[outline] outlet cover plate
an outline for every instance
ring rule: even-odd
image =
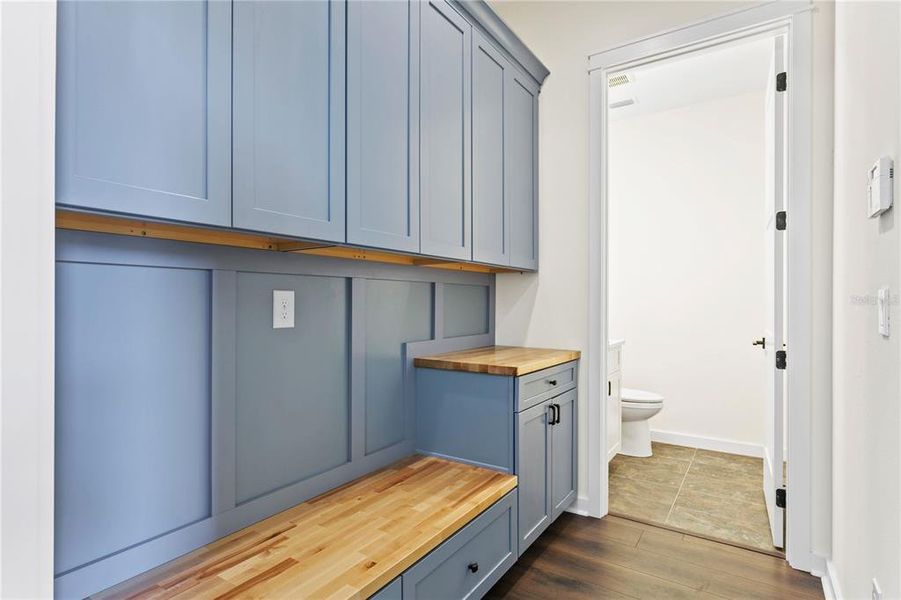
[[[273,329],[288,328],[294,328],[295,324],[295,312],[294,299],[295,295],[294,290],[273,290]]]

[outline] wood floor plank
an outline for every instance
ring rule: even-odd
[[[715,598],[768,600],[772,598],[824,598],[819,579],[790,568],[784,560],[768,555],[696,538],[650,525],[610,516],[600,520],[564,514],[526,551],[511,571],[501,579],[487,597],[494,599],[530,599],[536,597],[559,599],[618,598],[654,599],[663,598]]]

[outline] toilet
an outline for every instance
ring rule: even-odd
[[[620,453],[630,456],[641,457],[648,457],[652,456],[649,419],[662,411],[664,399],[661,395],[651,392],[637,389],[623,388],[621,392],[622,420],[622,443]]]

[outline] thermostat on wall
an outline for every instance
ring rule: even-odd
[[[875,163],[868,173],[868,184],[867,188],[868,204],[868,217],[872,218],[881,214],[886,211],[892,206],[893,198],[893,160],[889,157],[883,156]]]

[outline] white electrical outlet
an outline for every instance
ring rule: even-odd
[[[294,303],[295,294],[293,290],[273,290],[273,329],[284,328],[294,328],[295,324]]]
[[[871,596],[872,600],[883,600],[883,594],[881,589],[875,577],[872,581],[872,592]]]

